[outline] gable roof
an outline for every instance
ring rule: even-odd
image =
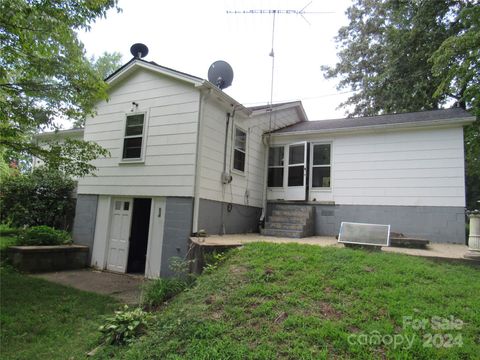
[[[374,129],[392,127],[412,127],[432,125],[459,124],[466,124],[474,121],[475,117],[468,112],[460,108],[452,108],[448,109],[444,109],[427,111],[404,113],[363,117],[323,120],[301,122],[272,132],[278,134],[307,133],[324,132],[335,132],[365,129]]]

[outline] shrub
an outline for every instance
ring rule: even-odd
[[[62,245],[71,243],[71,237],[69,233],[65,231],[55,229],[45,225],[43,226],[36,226],[29,228],[25,229],[19,236],[19,245],[39,246],[48,245]]]
[[[9,227],[11,226],[7,224],[0,224],[0,236],[15,236],[19,234],[20,232],[20,230],[21,229]]]
[[[188,287],[188,283],[186,280],[178,278],[168,278],[166,279],[156,279],[148,282],[144,285],[143,290],[143,300],[142,302],[144,306],[150,309],[154,309],[157,308],[165,302],[184,290]]]
[[[46,225],[59,229],[67,230],[72,221],[75,207],[75,202],[71,195],[74,189],[75,185],[74,181],[70,179],[59,171],[50,170],[45,167],[39,167],[32,172],[27,174],[20,174],[16,176],[11,176],[1,180],[0,186],[1,190],[0,199],[0,220],[9,223],[14,227],[18,227]]]
[[[102,334],[101,341],[106,344],[117,345],[121,345],[130,343],[137,337],[141,335],[144,331],[149,319],[149,314],[138,307],[131,310],[126,304],[123,309],[115,312],[113,316],[107,317],[105,319],[105,323],[98,329]]]

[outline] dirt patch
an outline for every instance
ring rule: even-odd
[[[285,312],[282,312],[281,314],[277,316],[277,317],[274,321],[275,324],[282,323],[288,316],[289,315]]]
[[[334,308],[330,303],[321,301],[319,304],[319,308],[323,316],[328,319],[333,319],[337,320],[341,318],[342,317],[342,313]]]

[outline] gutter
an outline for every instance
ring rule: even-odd
[[[427,121],[415,123],[408,123],[386,124],[351,127],[327,129],[319,129],[285,132],[273,132],[269,133],[276,137],[285,136],[302,135],[321,134],[344,133],[363,131],[368,132],[378,130],[401,129],[417,129],[423,127],[453,125],[467,125],[475,121],[475,117],[469,117],[467,118],[463,118],[452,120],[453,119]]]
[[[205,104],[207,100],[211,93],[211,90],[207,90],[206,95],[202,90],[200,93],[200,97],[198,115],[197,134],[196,157],[194,192],[193,216],[192,223],[192,233],[194,234],[198,232],[199,203],[200,201],[200,182],[201,158],[201,149],[203,137],[203,126],[202,122]]]

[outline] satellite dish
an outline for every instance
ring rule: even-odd
[[[231,66],[225,61],[220,60],[214,62],[210,67],[208,71],[208,80],[214,84],[222,90],[228,87],[232,84],[233,76],[233,70]]]
[[[149,51],[147,46],[141,43],[136,43],[131,46],[130,51],[133,56],[140,59],[144,57],[148,54],[148,50]]]

